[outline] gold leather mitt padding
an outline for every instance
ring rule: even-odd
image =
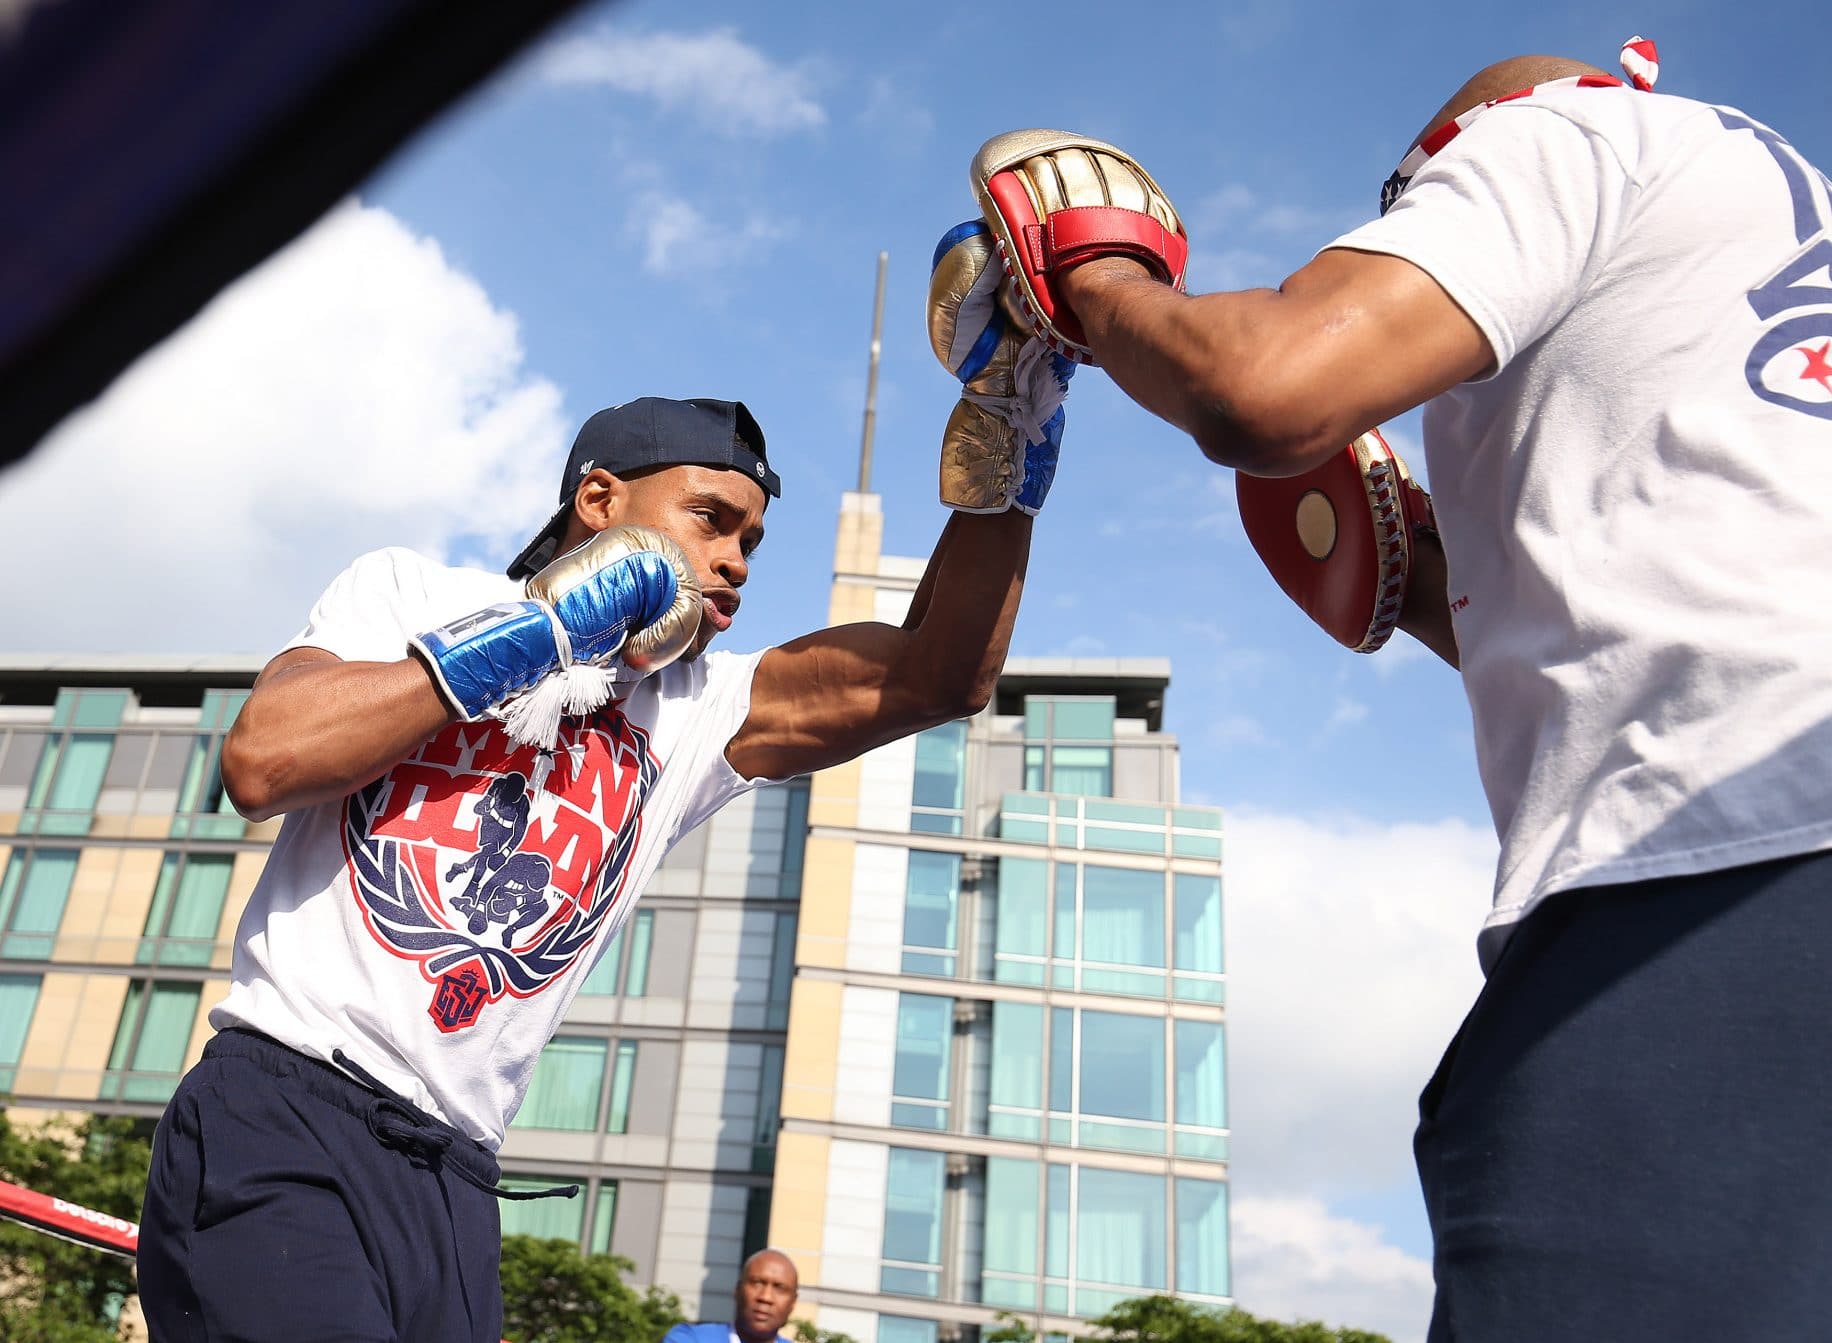
[[[675,574],[677,589],[673,603],[657,620],[627,636],[617,656],[631,670],[645,675],[672,663],[689,650],[698,631],[703,609],[701,591],[691,564],[679,545],[659,530],[641,526],[625,525],[608,528],[552,561],[527,581],[527,596],[551,605],[591,574],[633,554],[648,551],[661,555]]]

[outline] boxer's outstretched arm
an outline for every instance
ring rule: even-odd
[[[832,766],[911,733],[980,711],[990,700],[1004,662],[1019,603],[1030,546],[1032,517],[1016,509],[991,515],[953,514],[938,542],[903,626],[859,622],[806,635],[767,653],[756,668],[749,715],[726,749],[727,759],[745,777],[783,778]]]
[[[1059,282],[1099,363],[1135,402],[1191,434],[1211,460],[1259,475],[1293,475],[1316,466],[1358,435],[1491,367],[1494,358],[1479,328],[1428,274],[1404,260],[1371,253],[1331,248],[1289,278],[1279,289],[1187,296],[1155,280],[1137,263],[1120,257],[1098,260],[1068,272]]]
[[[239,813],[254,821],[346,796],[377,778],[454,718],[421,661],[410,657],[394,663],[345,662],[323,649],[296,647],[269,661],[225,741],[221,761],[225,789]]]

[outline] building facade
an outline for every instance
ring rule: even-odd
[[[986,712],[883,748],[850,765],[740,798],[670,852],[630,921],[589,971],[501,1149],[506,1184],[580,1183],[583,1197],[502,1204],[505,1232],[558,1236],[630,1259],[636,1280],[677,1291],[690,1311],[721,1319],[744,1255],[769,1243],[791,1253],[802,1273],[804,1314],[863,1343],[935,1343],[973,1335],[1004,1309],[1058,1333],[1126,1298],[1161,1291],[1225,1305],[1229,1283],[1220,813],[1179,803],[1176,742],[1161,731],[1169,665],[1161,660],[1013,660]],[[233,932],[278,826],[244,822],[224,800],[217,760],[258,659],[0,657],[0,1092],[17,1113],[88,1110],[155,1116],[208,1037],[207,1013],[226,993]],[[847,494],[840,519],[831,619],[901,619],[923,563],[882,554],[877,496]]]

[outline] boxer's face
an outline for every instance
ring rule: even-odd
[[[697,657],[717,634],[730,627],[742,602],[739,591],[749,578],[751,556],[764,537],[763,516],[768,497],[760,484],[736,470],[679,464],[621,478],[594,470],[580,486],[566,547],[594,531],[616,525],[648,526],[664,533],[681,546],[692,565],[702,591],[703,608],[700,628],[687,658]]]

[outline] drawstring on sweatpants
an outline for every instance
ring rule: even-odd
[[[553,1197],[576,1197],[581,1189],[576,1183],[535,1190],[511,1190],[488,1182],[469,1169],[464,1161],[446,1163],[443,1159],[452,1145],[453,1134],[428,1126],[427,1117],[403,1097],[396,1094],[338,1048],[333,1050],[332,1060],[378,1098],[365,1116],[370,1131],[383,1147],[399,1151],[430,1166],[451,1170],[470,1185],[501,1200],[521,1201]]]

